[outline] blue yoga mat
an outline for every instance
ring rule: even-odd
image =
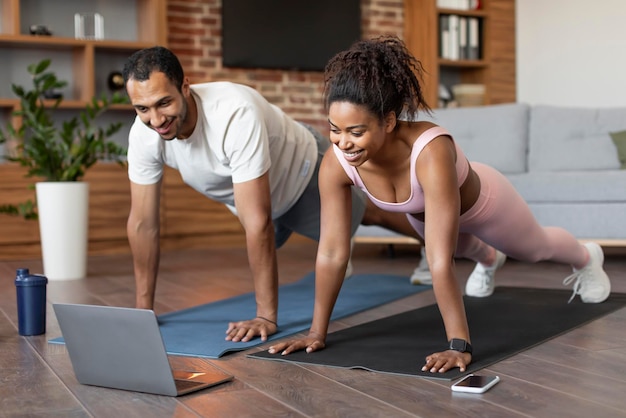
[[[241,351],[262,344],[261,338],[257,338],[247,342],[233,342],[224,340],[228,322],[253,318],[256,314],[256,304],[253,292],[243,295],[158,316],[161,332],[168,354],[196,357],[218,358],[230,352]],[[408,278],[404,276],[373,274],[361,274],[352,276],[344,282],[332,315],[333,320],[357,313],[431,288],[431,286],[411,285]],[[315,278],[314,273],[310,273],[299,281],[279,287],[279,301],[278,332],[268,338],[268,341],[279,339],[308,329],[311,323],[313,310]],[[53,343],[63,343],[62,337],[49,341]]]

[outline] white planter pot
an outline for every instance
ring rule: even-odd
[[[88,215],[89,185],[85,182],[38,182],[36,186],[36,190],[44,273],[49,280],[67,280],[78,279],[86,277],[88,234]]]

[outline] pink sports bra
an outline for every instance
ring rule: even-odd
[[[357,171],[356,167],[350,165],[345,159],[341,150],[336,145],[332,145],[338,160],[353,183],[367,194],[370,199],[375,205],[384,210],[392,212],[409,213],[420,213],[424,211],[425,205],[423,192],[415,174],[415,167],[416,161],[420,153],[425,146],[436,137],[444,135],[452,137],[445,129],[437,126],[430,128],[421,134],[415,142],[412,149],[410,159],[410,170],[411,196],[404,202],[394,203],[381,201],[370,194]],[[459,146],[454,142],[457,154],[456,167],[459,185],[463,184],[469,173],[469,163]]]

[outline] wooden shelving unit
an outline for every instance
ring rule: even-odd
[[[85,0],[79,1],[23,0],[0,0],[0,56],[3,62],[0,71],[0,124],[12,123],[15,127],[22,121],[12,113],[19,107],[19,101],[11,89],[11,84],[30,85],[30,79],[25,67],[46,58],[52,59],[51,69],[62,79],[68,81],[68,89],[63,91],[64,99],[54,115],[61,119],[84,108],[88,101],[103,94],[108,94],[107,77],[113,70],[121,71],[124,62],[132,52],[150,46],[167,44],[166,0]],[[130,204],[129,185],[126,170],[116,164],[98,163],[84,177],[90,184],[89,254],[129,252],[125,226]],[[40,258],[38,223],[0,214],[0,259]],[[35,196],[27,187],[38,179],[24,178],[26,170],[13,163],[0,163],[0,204],[22,202]],[[98,12],[103,15],[105,32],[102,40],[78,39],[74,38],[74,16],[75,12]],[[135,117],[131,105],[116,105],[102,116],[108,121],[122,121],[129,127]],[[52,31],[52,36],[30,35],[30,24],[46,25]],[[121,140],[127,139],[123,133]]]
[[[450,89],[452,84],[459,83],[484,84],[486,89],[484,104],[508,103],[516,101],[515,48],[515,0],[480,0],[481,8],[477,10],[461,10],[445,8],[437,8],[437,0],[405,0],[404,5],[405,18],[404,23],[405,42],[410,51],[421,61],[426,73],[424,83],[426,99],[431,107],[438,107],[439,83],[443,84]],[[440,58],[440,17],[444,15],[455,15],[468,18],[477,18],[480,23],[480,58],[471,60],[463,59],[453,60]]]
[[[93,0],[82,1],[81,10],[71,11],[71,4],[65,8],[61,7],[64,3],[51,2],[47,0],[0,0],[0,13],[2,17],[0,29],[0,51],[4,51],[3,68],[0,73],[4,82],[0,89],[0,106],[7,108],[12,104],[11,99],[15,99],[10,89],[11,83],[27,83],[26,65],[36,62],[46,57],[53,56],[51,68],[58,72],[60,77],[69,81],[65,107],[81,108],[93,97],[107,92],[106,77],[111,71],[119,70],[124,61],[133,51],[158,44],[165,45],[167,41],[167,26],[165,16],[166,0],[140,0],[125,2],[114,1],[106,4]],[[77,39],[73,37],[73,13],[80,11],[97,11],[103,13],[105,24],[105,40]],[[51,30],[52,36],[38,35],[30,35],[29,28],[31,24],[39,24],[42,19]],[[129,13],[124,14],[113,8],[119,5],[128,6]],[[107,27],[107,11],[111,21]],[[127,16],[127,22],[119,16]],[[121,32],[120,27],[129,28]]]

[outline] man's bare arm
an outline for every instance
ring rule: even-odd
[[[259,335],[265,340],[267,336],[276,332],[276,326],[278,307],[278,274],[273,222],[271,215],[271,200],[268,173],[256,179],[234,185],[235,203],[238,215],[246,234],[246,243],[250,268],[254,282],[257,310],[257,318],[229,324],[227,339],[235,341],[246,341],[255,336]]]
[[[127,224],[127,233],[133,257],[134,271],[136,286],[136,308],[153,309],[160,254],[160,243],[159,239],[160,227],[159,213],[161,183],[149,185],[141,185],[131,182],[131,208]]]

